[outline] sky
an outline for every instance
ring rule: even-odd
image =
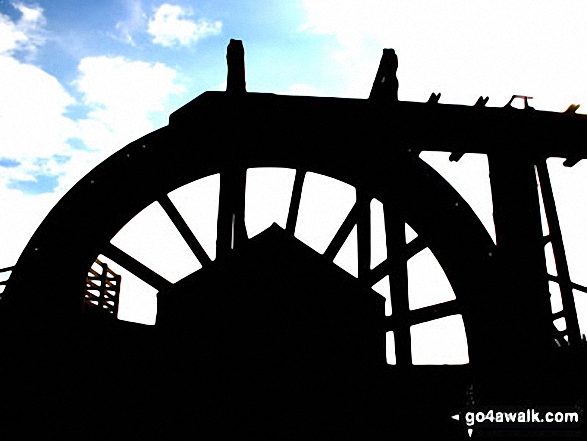
[[[587,111],[587,5],[580,1],[393,1],[305,0],[276,2],[120,0],[81,2],[71,0],[26,2],[0,1],[0,268],[14,265],[31,235],[58,199],[93,167],[133,140],[167,124],[169,114],[207,90],[224,90],[226,74],[225,48],[231,37],[244,40],[248,91],[284,94],[368,98],[383,48],[394,47],[399,59],[399,100],[425,102],[432,92],[442,94],[439,102],[472,105],[479,96],[489,96],[488,106],[503,107],[514,94],[532,96],[531,105],[538,109],[562,112],[572,103],[583,105],[578,112]],[[587,207],[579,201],[587,191],[587,166],[582,162],[571,168],[562,167],[560,158],[548,160],[572,277],[576,283],[587,285],[587,234],[582,227],[587,222]],[[449,162],[447,153],[424,152],[421,156],[459,190],[484,223],[490,235],[494,236],[486,157],[468,154],[458,163]],[[333,235],[355,193],[344,184],[315,175],[309,188],[328,189],[329,212],[324,214],[325,201],[314,201],[308,189],[300,207],[307,211],[306,227],[299,226],[295,235],[318,251],[330,233],[316,229],[317,224],[329,227]],[[287,171],[259,171],[248,176],[247,228],[258,233],[268,221],[282,219],[287,208],[283,203],[293,176]],[[409,262],[411,303],[419,307],[434,299],[447,300],[453,294],[431,254],[422,253]],[[121,296],[121,318],[153,324],[156,312],[155,293]],[[143,251],[130,252],[147,223],[166,222],[156,206],[150,207],[113,240],[137,258]],[[170,195],[180,209],[191,191],[213,207],[215,182],[213,177]],[[447,357],[451,360],[466,361],[466,344],[458,316],[443,319],[461,351]],[[446,360],[450,339],[437,343],[442,352],[432,356],[432,343],[419,360]],[[582,332],[587,328],[587,295],[576,293]],[[213,224],[214,218],[193,220],[194,229],[201,229],[202,242],[214,245],[204,226]],[[352,248],[350,243],[335,262],[352,273]],[[411,336],[426,342],[435,336],[420,326]],[[252,209],[259,199],[274,202],[272,208]],[[444,294],[430,295],[431,286],[444,286]],[[160,245],[154,244],[146,261],[165,254],[153,252]],[[124,278],[128,293],[135,282],[130,275]],[[272,200],[266,193],[268,186],[276,190]],[[179,253],[189,263],[192,256]],[[255,212],[267,215],[255,218]]]

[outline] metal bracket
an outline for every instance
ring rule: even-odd
[[[528,104],[528,100],[533,98],[534,97],[519,95],[513,95],[509,101],[504,108],[515,108],[511,105],[514,100],[515,99],[520,98],[524,100],[524,106],[523,110],[536,110]]]
[[[429,104],[438,104],[441,94],[442,93],[434,94],[436,93],[432,93],[430,96],[428,101],[426,102]]]
[[[474,105],[474,107],[485,107],[489,99],[489,97],[486,97],[480,96]]]

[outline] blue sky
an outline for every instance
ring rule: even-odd
[[[276,3],[267,1],[169,2],[121,0],[84,3],[69,1],[28,3],[0,1],[2,54],[13,63],[4,69],[21,88],[49,81],[40,98],[48,108],[34,110],[23,104],[19,110],[22,115],[29,113],[60,125],[60,136],[50,148],[29,148],[31,154],[22,159],[23,149],[9,138],[10,147],[0,153],[0,167],[12,169],[7,182],[10,188],[20,188],[18,183],[31,177],[25,188],[42,193],[70,187],[72,182],[55,187],[52,180],[39,177],[67,175],[67,163],[55,164],[54,157],[82,156],[83,150],[102,154],[101,159],[133,138],[116,126],[124,109],[123,100],[138,102],[137,126],[146,130],[131,133],[138,135],[166,124],[167,114],[206,90],[221,90],[225,75],[224,51],[229,38],[240,38],[246,42],[248,90],[338,96],[367,97],[382,47],[395,47],[400,57],[400,99],[424,101],[432,91],[443,92],[443,102],[473,103],[478,95],[490,95],[490,105],[502,105],[513,93],[534,95],[536,108],[562,110],[572,102],[580,102],[587,93],[583,79],[587,69],[580,43],[587,33],[581,21],[586,9],[576,1],[555,7],[545,2],[515,2],[443,2],[441,7],[432,2],[369,2],[297,1]],[[128,88],[132,72],[144,81],[116,99],[115,94]],[[106,128],[116,135],[108,147],[97,131]],[[30,101],[35,101],[35,89],[29,87]],[[50,159],[41,167],[36,159]]]
[[[39,223],[62,195],[93,167],[134,139],[167,124],[168,115],[206,90],[223,90],[226,74],[225,50],[230,37],[244,40],[248,91],[289,94],[367,98],[384,47],[394,47],[399,57],[399,99],[425,102],[432,92],[442,92],[441,103],[473,104],[480,95],[490,96],[488,106],[504,106],[513,94],[533,95],[532,105],[541,110],[564,111],[570,103],[583,104],[578,113],[587,109],[587,5],[581,1],[430,1],[344,0],[252,1],[175,1],[121,0],[82,2],[72,0],[25,2],[0,1],[0,267],[13,265]],[[572,278],[587,286],[585,251],[587,247],[587,209],[575,201],[587,192],[587,166],[581,162],[572,169],[563,168],[557,159],[549,163],[565,236],[575,242],[567,247]],[[459,189],[492,234],[491,206],[485,159],[467,154],[459,163],[449,163],[446,153],[422,156]]]
[[[582,80],[587,69],[580,43],[586,31],[581,21],[586,9],[577,2],[566,2],[563,7],[553,7],[543,2],[509,4],[502,2],[443,2],[442,8],[430,2],[359,2],[306,1],[282,2],[155,2],[136,0],[119,0],[84,3],[70,1],[29,3],[0,1],[4,70],[18,86],[6,83],[4,87],[13,91],[4,101],[6,108],[18,97],[17,89],[30,100],[17,108],[23,118],[28,114],[52,122],[53,140],[42,148],[40,139],[30,139],[27,148],[18,145],[20,141],[8,137],[0,153],[0,166],[5,174],[4,187],[40,194],[69,188],[75,179],[64,179],[72,168],[83,169],[74,159],[93,165],[139,135],[166,124],[168,114],[206,90],[222,90],[225,73],[224,51],[229,38],[240,38],[246,42],[248,90],[267,92],[364,97],[368,94],[382,47],[394,46],[400,57],[400,99],[424,101],[431,91],[443,92],[443,102],[473,103],[478,95],[490,95],[490,105],[501,105],[513,93],[534,95],[536,108],[560,110],[586,96],[587,88]],[[124,129],[122,115],[134,107],[135,131]],[[44,108],[33,109],[39,99]],[[15,127],[23,122],[18,119],[10,123]]]
[[[22,105],[22,115],[45,112],[58,119],[62,126],[61,140],[69,146],[53,146],[54,153],[65,159],[79,151],[101,151],[103,147],[97,146],[96,119],[115,132],[113,119],[120,119],[123,99],[141,101],[140,95],[148,96],[142,104],[142,126],[148,131],[166,124],[168,113],[205,91],[221,89],[225,74],[225,47],[230,36],[246,40],[248,60],[249,87],[256,90],[287,91],[296,83],[326,88],[330,81],[320,74],[323,54],[319,48],[321,37],[299,30],[303,24],[303,11],[300,5],[277,7],[274,2],[208,2],[157,3],[142,1],[117,1],[85,3],[73,2],[21,3],[1,2],[3,51],[5,62],[11,62],[11,73],[21,89],[26,87],[24,78],[32,83],[51,82],[51,96],[40,97],[50,109],[35,110]],[[37,157],[49,159],[44,168],[30,156],[21,162],[22,150],[15,146],[0,153],[0,167],[8,168],[19,162],[19,169],[33,179],[22,185],[28,192],[45,193],[55,191],[54,180],[46,179],[65,173],[54,162],[50,149],[39,149]],[[129,86],[131,71],[145,82],[117,100],[113,95]],[[8,180],[8,187],[18,189],[27,177],[19,176],[14,171]],[[34,90],[29,90],[31,101],[35,101]],[[128,143],[133,136],[118,138]],[[28,68],[28,75],[20,74]],[[105,84],[109,75],[112,82]]]

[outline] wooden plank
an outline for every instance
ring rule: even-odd
[[[171,287],[172,283],[167,280],[160,275],[112,244],[108,244],[105,250],[103,250],[103,254],[139,278],[159,291],[162,291]]]
[[[587,293],[587,287],[580,285],[576,283],[572,282],[571,286],[573,290],[577,290],[582,292]],[[552,275],[548,274],[547,276],[548,280],[558,283],[559,283],[559,280],[557,276]]]
[[[216,259],[220,258],[227,255],[232,249],[247,239],[247,235],[244,216],[245,208],[246,169],[234,169],[220,173],[220,183],[219,204],[217,226]]]
[[[169,198],[167,194],[157,200],[184,240],[198,260],[203,266],[211,262],[210,258],[201,245],[175,206]]]
[[[87,279],[86,282],[88,285],[88,289],[100,289],[100,285],[96,283],[91,280]]]
[[[368,276],[370,272],[371,256],[371,212],[370,207],[371,199],[361,191],[357,189],[357,205],[358,209],[357,218],[357,240],[358,278],[363,279]]]
[[[396,365],[401,366],[412,366],[411,341],[409,315],[408,288],[407,259],[405,237],[405,221],[401,213],[401,204],[398,194],[394,194],[393,199],[384,201],[384,212],[387,254],[387,263],[390,286],[390,298],[393,310],[394,324],[394,333],[396,356]]]
[[[453,315],[459,314],[459,305],[456,299],[450,301],[425,307],[410,311],[408,322],[410,326]],[[393,315],[385,318],[385,331],[396,331],[397,321]]]
[[[565,316],[564,311],[565,310],[562,310],[558,312],[553,314],[552,317],[552,319],[553,321],[559,319],[559,318],[563,318]]]
[[[99,279],[100,275],[101,274],[97,272],[97,271],[90,267],[89,270],[90,273],[94,275],[96,279]],[[100,264],[101,266],[101,263]]]
[[[389,270],[389,266],[386,258],[384,261],[379,264],[374,268],[370,271],[366,279],[369,286],[372,286],[381,280],[388,275]],[[419,236],[410,241],[406,246],[406,259],[409,259],[418,253],[426,248],[426,242]]]
[[[324,253],[324,257],[330,260],[334,259],[351,232],[354,227],[357,223],[358,217],[359,207],[356,202],[341,225]]]
[[[394,103],[398,103],[398,82],[396,74],[398,66],[398,60],[394,50],[392,49],[383,49],[383,53],[381,58],[379,67],[375,77],[369,99],[375,101]]]
[[[574,290],[577,290],[582,292],[587,293],[587,287],[585,287],[581,285],[574,283],[571,284],[571,285]]]
[[[101,264],[102,269],[102,273],[100,275],[100,291],[99,306],[101,309],[104,305],[104,301],[105,281],[107,269],[107,265],[104,263]]]
[[[245,69],[244,54],[244,48],[241,40],[231,39],[227,49],[227,66],[228,70],[227,75],[227,81],[226,92],[231,93],[246,93]]]
[[[290,232],[292,235],[295,233],[295,229],[297,221],[303,186],[304,181],[306,172],[302,170],[296,170],[296,172],[289,209],[287,221],[286,226],[286,231]]]

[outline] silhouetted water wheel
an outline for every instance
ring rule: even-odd
[[[244,224],[244,197],[246,169],[257,167],[282,167],[297,170],[285,234],[294,234],[304,175],[308,170],[338,179],[357,188],[357,202],[321,258],[332,261],[353,227],[358,225],[358,283],[367,289],[389,274],[394,314],[383,319],[383,329],[395,331],[398,372],[389,368],[405,382],[398,397],[414,395],[410,387],[415,386],[417,399],[430,400],[403,369],[411,365],[410,326],[460,312],[466,328],[471,364],[482,363],[499,351],[486,332],[497,322],[491,299],[494,287],[491,269],[492,241],[467,204],[449,184],[411,151],[426,148],[406,143],[400,120],[392,109],[361,100],[277,96],[266,94],[235,95],[207,92],[173,114],[169,125],[133,142],[99,165],[70,190],[49,214],[30,241],[17,264],[5,296],[6,323],[16,339],[35,342],[27,356],[42,361],[57,354],[64,359],[47,368],[40,381],[22,396],[34,396],[37,388],[49,387],[52,400],[71,410],[71,394],[79,399],[74,387],[45,386],[58,370],[81,381],[88,362],[73,349],[87,343],[77,330],[83,323],[81,308],[87,270],[98,255],[108,256],[159,291],[173,290],[173,284],[109,242],[135,215],[153,202],[159,202],[204,269],[227,258],[248,241]],[[216,260],[211,261],[167,195],[178,187],[216,173],[221,173]],[[407,260],[428,246],[449,278],[457,300],[410,312],[407,297]],[[374,197],[384,204],[388,259],[371,270],[370,266],[369,205]],[[404,231],[406,221],[418,234],[418,238],[406,245]],[[18,335],[18,323],[24,320],[31,325],[26,334]],[[108,394],[126,394],[109,387],[102,400],[110,401]],[[425,408],[439,408],[434,396]],[[108,354],[109,344],[102,343],[101,355]],[[70,418],[59,413],[52,422]],[[126,338],[123,331],[116,331],[119,339]]]

